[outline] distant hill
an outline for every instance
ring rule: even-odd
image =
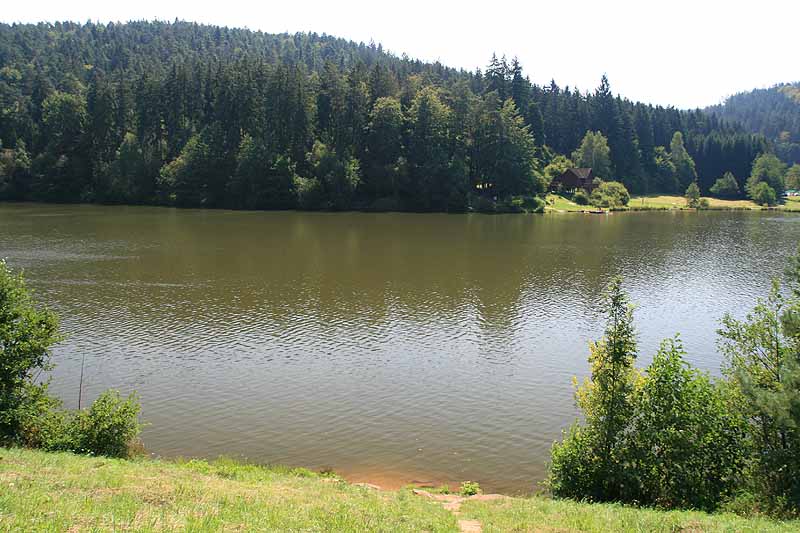
[[[766,138],[701,110],[687,111],[635,102],[614,94],[605,76],[595,91],[584,93],[552,82],[543,86],[532,83],[517,60],[492,57],[484,70],[470,72],[391,54],[375,43],[363,44],[316,33],[276,34],[182,22],[141,21],[119,24],[72,23],[0,24],[0,199],[163,204],[256,209],[301,208],[307,209],[396,208],[415,210],[459,211],[544,193],[547,188],[545,169],[558,155],[570,156],[580,147],[587,131],[599,131],[607,140],[606,179],[619,179],[633,192],[682,193],[695,178],[704,192],[728,170],[739,179],[741,188],[756,156],[768,148]],[[696,170],[685,162],[684,152],[693,157]]]
[[[728,98],[723,104],[710,107],[705,111],[713,113],[725,120],[739,123],[752,132],[762,134],[774,142],[776,151],[781,158],[790,163],[800,162],[800,81],[789,84],[780,84],[767,89],[759,89],[734,95]]]

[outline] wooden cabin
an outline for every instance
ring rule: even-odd
[[[583,189],[590,193],[594,187],[593,181],[595,177],[592,168],[570,168],[560,175],[554,178],[551,183],[551,189],[566,192],[574,191],[578,189]]]

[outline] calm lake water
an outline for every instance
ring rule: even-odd
[[[393,485],[411,481],[478,481],[491,490],[526,492],[543,477],[551,443],[576,416],[571,377],[587,375],[587,344],[603,332],[597,302],[610,277],[621,273],[636,305],[641,365],[648,364],[661,339],[680,331],[691,362],[714,373],[720,369],[715,330],[726,310],[741,317],[769,287],[769,276],[779,275],[800,237],[800,216],[771,213],[720,212],[521,216],[201,211],[138,207],[19,205],[0,205],[0,256],[24,270],[40,298],[60,314],[69,339],[56,349],[52,389],[71,407],[76,406],[81,356],[86,356],[85,400],[109,387],[140,392],[147,427],[142,437],[154,454],[215,457],[222,454],[260,461],[333,469],[352,478]]]

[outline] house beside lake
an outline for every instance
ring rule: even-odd
[[[583,189],[590,193],[594,187],[593,181],[595,177],[592,168],[570,168],[560,175],[554,178],[551,183],[551,189],[557,191],[564,191],[562,192],[574,191],[578,189]]]

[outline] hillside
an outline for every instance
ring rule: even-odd
[[[648,531],[659,532],[686,531],[753,531],[766,532],[797,531],[797,524],[755,519],[745,519],[729,514],[710,515],[698,512],[664,512],[611,505],[594,505],[538,498],[466,499],[456,515],[432,499],[413,494],[410,490],[379,491],[299,469],[251,467],[228,461],[209,462],[194,460],[182,463],[144,460],[131,461],[25,450],[0,448],[0,531],[110,531],[114,530],[157,531],[324,531],[350,532],[363,531],[455,532],[479,525],[486,532],[523,531]]]
[[[722,105],[710,107],[707,111],[725,120],[738,122],[750,131],[764,135],[774,143],[777,154],[788,163],[800,162],[800,82],[789,84],[780,84],[767,89],[759,89],[730,96]]]
[[[558,155],[571,156],[589,130],[602,132],[610,150],[603,178],[620,180],[633,192],[682,193],[695,177],[704,191],[727,170],[743,181],[755,157],[766,149],[765,138],[699,110],[686,111],[634,102],[614,94],[605,76],[593,92],[582,93],[552,82],[544,87],[531,83],[518,61],[492,57],[483,71],[469,72],[386,53],[380,45],[356,43],[320,34],[278,35],[174,21],[118,23],[0,24],[0,199],[72,202],[136,203],[256,209],[391,209],[462,211],[483,201],[507,201],[541,194],[547,186],[546,166]],[[679,133],[697,168],[684,171],[669,162],[673,134]]]

